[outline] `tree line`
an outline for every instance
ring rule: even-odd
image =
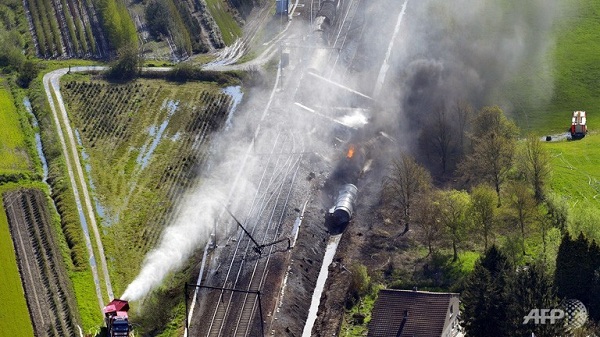
[[[556,225],[561,222],[555,218],[562,216],[551,198],[546,198],[545,185],[550,173],[549,156],[543,149],[540,139],[531,135],[517,145],[519,131],[513,122],[507,119],[500,107],[484,107],[480,111],[470,113],[468,130],[465,122],[464,156],[457,166],[453,182],[444,186],[435,186],[430,172],[409,154],[404,153],[392,163],[390,172],[384,180],[382,192],[384,216],[394,219],[403,227],[406,234],[412,227],[421,243],[427,247],[430,254],[445,246],[452,246],[454,262],[458,259],[461,244],[468,238],[477,237],[483,244],[482,248],[486,250],[500,233],[519,233],[514,239],[518,240],[521,255],[527,254],[526,240],[531,231],[546,232],[549,226]],[[432,136],[438,140],[442,150],[443,136]]]
[[[590,241],[581,234],[575,239],[565,234],[560,245],[554,275],[550,272],[547,264],[540,260],[527,265],[516,265],[498,248],[494,244],[478,261],[474,269],[465,282],[465,289],[461,294],[463,326],[468,336],[529,336],[533,334],[537,337],[574,336],[590,336],[598,333],[598,328],[595,324],[600,317],[600,248],[595,241]],[[576,300],[581,302],[586,308],[577,307],[576,312],[568,304]],[[550,310],[560,310],[561,314],[555,314],[556,320],[550,320]]]
[[[382,188],[383,216],[396,221],[404,234],[409,232],[433,254],[442,249],[451,249],[454,262],[458,260],[461,248],[479,248],[483,253],[473,271],[458,288],[464,290],[461,295],[465,331],[471,336],[552,336],[574,332],[565,330],[564,324],[524,324],[524,318],[531,309],[559,308],[559,304],[566,299],[579,299],[587,308],[593,321],[600,318],[600,247],[581,234],[575,239],[570,236],[567,229],[568,207],[545,189],[550,173],[550,159],[539,138],[531,135],[522,140],[518,140],[519,130],[504,114],[500,107],[485,107],[478,111],[463,107],[465,114],[464,137],[460,155],[451,178],[436,184],[429,170],[407,153],[394,160]],[[552,227],[564,234],[555,260],[546,253],[547,235]],[[438,130],[432,136],[444,167],[445,132]],[[542,238],[542,252],[537,255],[531,252],[528,246],[528,238],[534,236]],[[505,244],[502,250],[495,245],[501,236]],[[587,324],[582,333],[593,331],[593,324]]]

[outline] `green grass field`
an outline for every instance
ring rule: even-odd
[[[25,140],[25,136],[20,125],[19,118],[12,96],[6,85],[5,80],[0,79],[0,170],[0,174],[5,173],[13,173],[30,169],[30,162],[27,150],[27,146]]]
[[[221,31],[223,40],[226,45],[230,45],[239,37],[241,37],[242,33],[241,29],[233,17],[229,13],[225,8],[227,6],[223,0],[207,0],[206,2],[209,11]]]
[[[552,157],[552,178],[549,186],[553,192],[562,197],[568,206],[570,219],[569,226],[571,233],[576,235],[581,231],[592,238],[600,241],[600,232],[596,227],[600,220],[600,134],[592,134],[579,141],[552,142],[545,145]]]
[[[0,302],[5,306],[5,310],[0,310],[0,330],[2,336],[25,337],[29,337],[33,336],[33,330],[26,303],[23,289],[19,275],[13,243],[10,235],[6,213],[4,207],[0,204],[0,267],[2,271],[0,273]],[[7,188],[0,188],[0,194],[4,192]]]
[[[548,56],[548,81],[534,81],[535,85],[531,85],[526,88],[520,87],[517,83],[533,83],[520,79],[516,79],[517,86],[513,87],[515,99],[522,101],[532,100],[542,92],[553,88],[553,92],[550,100],[544,104],[538,105],[524,105],[521,110],[518,106],[515,112],[515,118],[519,121],[518,125],[526,132],[533,132],[540,135],[565,132],[569,126],[572,112],[576,110],[587,110],[589,121],[589,127],[593,129],[599,126],[598,120],[600,116],[600,19],[600,2],[592,0],[567,0],[562,3],[560,18],[555,28],[555,40]],[[526,76],[545,76],[542,74],[529,74]]]

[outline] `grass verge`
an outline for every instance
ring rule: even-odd
[[[600,220],[600,170],[600,134],[591,134],[579,141],[547,142],[545,146],[551,154],[552,177],[550,181],[550,189],[561,198],[568,207],[569,213],[569,229],[571,233],[576,234],[582,232],[592,239],[600,240],[600,230],[596,227]]]
[[[229,9],[227,4],[222,0],[206,0],[207,6],[210,13],[214,19],[220,30],[222,35],[223,40],[226,45],[231,45],[238,38],[242,36],[242,31],[232,15],[230,13],[231,10]]]
[[[2,140],[0,143],[0,175],[13,174],[29,170],[31,167],[24,133],[20,124],[20,119],[12,96],[7,87],[6,80],[0,78],[0,139]]]

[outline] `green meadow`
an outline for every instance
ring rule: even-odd
[[[533,132],[540,135],[566,132],[570,124],[570,118],[573,111],[582,110],[587,112],[589,120],[588,124],[591,130],[599,126],[600,106],[600,2],[592,0],[568,0],[561,3],[558,21],[554,28],[553,39],[544,64],[536,74],[525,73],[522,78],[516,78],[513,87],[506,90],[513,91],[515,110],[515,118],[520,128],[526,132]]]
[[[12,96],[8,88],[5,80],[0,79],[0,171],[0,175],[5,174],[11,174],[30,169],[30,163],[24,134],[21,127],[18,113]]]
[[[531,131],[540,135],[564,132],[569,128],[572,111],[583,110],[587,112],[589,133],[583,140],[571,141],[549,142],[545,146],[551,154],[552,173],[549,186],[550,190],[564,200],[569,210],[569,230],[574,235],[583,232],[596,240],[600,239],[600,231],[595,227],[600,221],[600,164],[600,134],[597,129],[600,125],[600,59],[600,2],[592,0],[570,0],[565,2],[565,10],[562,20],[557,27],[555,46],[551,55],[553,57],[554,91],[552,98],[547,107],[533,112],[530,118]]]

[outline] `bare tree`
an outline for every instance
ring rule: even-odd
[[[460,166],[460,171],[463,176],[474,183],[486,182],[492,184],[497,192],[498,202],[500,206],[500,189],[512,164],[515,151],[516,138],[518,134],[518,130],[514,123],[506,118],[502,110],[497,107],[484,107],[476,116],[473,121],[473,132],[471,136],[471,141],[473,145],[473,149],[471,154],[465,157]]]
[[[432,145],[440,159],[442,174],[446,173],[449,156],[452,149],[453,137],[453,129],[451,124],[447,119],[447,113],[445,107],[439,107],[434,113],[434,119],[430,134]]]
[[[436,249],[438,244],[443,238],[445,234],[445,228],[444,224],[441,220],[441,211],[439,199],[440,195],[437,191],[433,190],[423,194],[420,202],[416,204],[415,215],[415,223],[419,230],[418,237],[422,243],[428,247],[428,255],[431,255]]]
[[[459,138],[458,142],[458,146],[460,153],[464,153],[465,147],[465,140],[469,122],[474,114],[474,111],[471,105],[465,101],[460,100],[455,103],[454,108],[454,116],[456,119],[458,131]]]
[[[417,163],[409,154],[402,154],[399,159],[393,161],[390,174],[384,178],[383,189],[384,209],[393,217],[397,217],[400,221],[405,226],[403,234],[409,230],[409,226],[412,221],[412,212],[419,195],[431,187],[431,177],[428,171]]]
[[[517,162],[519,170],[527,181],[533,188],[535,200],[539,203],[543,201],[544,197],[544,186],[550,174],[550,157],[542,145],[542,143],[539,138],[533,135],[529,135],[526,140],[525,146],[521,148],[517,155],[519,160]]]

